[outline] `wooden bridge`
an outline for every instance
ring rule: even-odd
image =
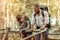
[[[23,39],[19,36],[19,31],[16,31],[16,30],[10,30],[10,28],[6,28],[6,29],[0,29],[0,40],[9,40],[10,39],[10,40],[25,40],[34,36],[38,34],[41,34],[41,40],[44,40],[42,39],[42,33],[46,31],[46,28],[44,30],[40,30],[40,29],[36,30],[33,31],[33,34],[27,37],[24,38]],[[54,36],[53,34],[49,34],[49,37],[51,36],[52,38],[49,38],[49,40],[58,40],[54,38],[52,36]],[[55,36],[58,36],[55,34]],[[38,31],[38,33],[36,33]],[[9,36],[9,35],[11,35]],[[1,31],[2,31],[2,32]],[[60,34],[59,35],[60,35]],[[52,36],[51,35],[52,35]],[[11,36],[12,36],[12,37]],[[10,37],[10,38],[9,38]],[[18,37],[18,38],[17,38]]]

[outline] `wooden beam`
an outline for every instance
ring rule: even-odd
[[[46,27],[44,30],[40,30],[40,32],[34,34],[24,38],[21,40],[25,40],[34,36],[42,33],[46,31],[47,29]]]
[[[6,31],[4,36],[2,40],[8,40],[8,36],[10,29],[11,28],[6,28]]]

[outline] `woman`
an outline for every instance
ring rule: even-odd
[[[30,30],[31,28],[30,21],[29,21],[27,16],[23,14],[22,14],[20,15],[19,15],[16,17],[18,22],[19,22],[19,26],[20,32],[22,38],[26,37],[32,34],[32,32]],[[29,32],[26,31],[28,31],[29,29]]]

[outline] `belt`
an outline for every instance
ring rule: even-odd
[[[37,30],[38,29],[42,26],[37,26]]]

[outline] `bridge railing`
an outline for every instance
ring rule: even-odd
[[[19,33],[20,32],[15,30],[13,31],[8,28],[4,29],[0,29],[0,30],[4,30],[6,31],[2,33],[5,34],[2,38],[1,40],[8,40],[8,36],[9,32],[15,33]],[[36,35],[41,34],[46,31],[47,28],[43,29],[45,30],[40,30],[40,29],[32,31],[35,32],[35,33],[29,36],[22,39],[20,40],[25,40],[30,38]]]
[[[43,29],[45,30],[40,30],[40,29],[33,31],[38,33],[36,33],[35,33],[29,36],[22,39],[23,40],[29,39],[30,38],[39,34],[41,34],[47,30],[47,28]],[[38,32],[38,31],[39,31],[40,32]]]

